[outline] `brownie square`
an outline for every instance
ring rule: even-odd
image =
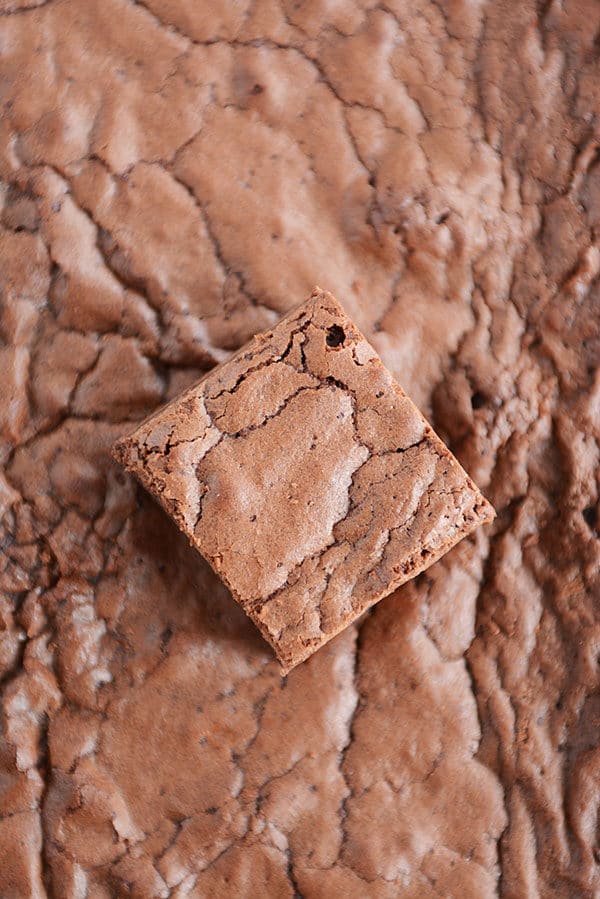
[[[429,566],[475,527],[494,518],[493,509],[381,362],[378,356],[332,295],[316,288],[308,300],[284,318],[270,332],[260,335],[116,444],[115,456],[154,495],[219,575],[273,648],[285,672],[297,665],[388,593]]]

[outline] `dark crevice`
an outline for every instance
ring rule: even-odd
[[[486,399],[484,395],[478,391],[477,391],[471,395],[471,405],[474,410],[477,410],[483,407],[486,403]]]
[[[598,528],[598,506],[587,506],[582,512],[582,517],[595,538],[599,537]]]

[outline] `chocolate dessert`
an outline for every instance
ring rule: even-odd
[[[307,301],[279,322],[273,330],[259,336],[116,444],[114,454],[154,495],[216,572],[274,649],[285,673],[309,656],[387,594],[428,567],[477,526],[493,519],[493,510],[391,375],[332,295],[316,288]]]
[[[600,167],[598,154],[600,5],[595,2],[433,2],[369,4],[272,0],[200,5],[190,0],[0,0],[0,395],[0,699],[0,894],[4,897],[378,897],[595,897],[598,893],[600,546],[599,482],[600,403]],[[283,678],[270,648],[206,562],[158,505],[109,455],[114,442],[232,356],[256,333],[270,331],[317,283],[330,290],[497,511],[496,522],[475,532]]]

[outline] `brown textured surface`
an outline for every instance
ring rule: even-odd
[[[233,896],[382,897],[595,896],[600,886],[596,857],[599,776],[600,640],[598,523],[600,184],[598,149],[600,6],[593,0],[366,4],[261,0],[199,11],[195,0],[78,2],[1,0],[0,170],[3,181],[1,256],[2,614],[1,847],[5,896]],[[283,682],[251,625],[165,516],[110,463],[109,446],[118,435],[282,313],[284,299],[307,294],[316,280],[344,298],[349,312],[500,512],[489,543],[480,532],[327,646]]]
[[[117,442],[112,454],[146,486],[221,578],[276,652],[285,674],[352,623],[377,601],[430,566],[479,525],[493,521],[493,510],[385,367],[333,295],[315,288],[310,297],[269,331],[256,336],[237,353]]]

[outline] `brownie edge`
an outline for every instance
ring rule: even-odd
[[[309,299],[284,317],[273,329],[255,338],[115,444],[113,456],[153,494],[218,574],[275,651],[285,674],[386,595],[431,565],[478,526],[494,519],[494,510],[380,360],[375,351],[331,294],[316,287]]]

